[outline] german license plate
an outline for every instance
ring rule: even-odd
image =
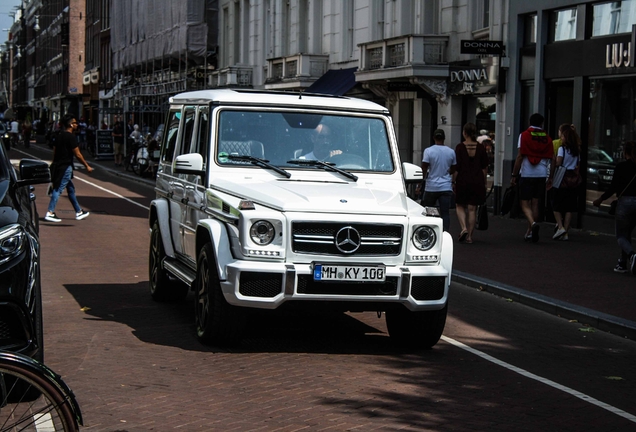
[[[368,266],[346,265],[335,265],[317,264],[314,266],[313,277],[315,281],[327,281],[360,282],[385,282],[385,266]]]

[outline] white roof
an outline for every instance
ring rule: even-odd
[[[366,100],[341,96],[333,96],[303,93],[281,92],[261,90],[217,89],[213,90],[204,90],[181,93],[170,98],[170,103],[183,104],[203,104],[214,103],[228,105],[238,104],[243,105],[258,105],[284,107],[323,108],[349,111],[368,112],[383,114],[389,114],[388,109],[378,104]]]

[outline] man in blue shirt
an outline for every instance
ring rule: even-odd
[[[443,230],[448,232],[450,224],[450,215],[449,213],[451,201],[453,195],[452,180],[452,174],[455,172],[457,163],[455,151],[444,145],[445,135],[444,130],[438,129],[434,132],[433,137],[435,144],[424,150],[422,165],[422,170],[425,177],[425,190],[421,205],[428,206],[435,206],[439,201],[439,207],[443,222]]]

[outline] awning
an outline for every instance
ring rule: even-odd
[[[353,88],[356,84],[354,72],[358,69],[356,68],[329,70],[310,86],[305,91],[308,93],[314,93],[334,95],[343,95]]]

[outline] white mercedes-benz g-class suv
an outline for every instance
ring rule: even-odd
[[[406,182],[423,180],[420,166],[400,162],[397,141],[388,109],[368,101],[344,97],[260,91],[223,89],[182,93],[171,98],[157,168],[156,199],[152,202],[149,217],[150,232],[149,275],[151,296],[158,301],[182,300],[190,290],[194,291],[196,331],[201,342],[226,345],[240,338],[246,314],[252,308],[273,309],[285,306],[325,307],[345,311],[384,311],[390,337],[403,346],[430,347],[437,343],[445,325],[454,246],[434,209],[422,207],[406,195]]]

